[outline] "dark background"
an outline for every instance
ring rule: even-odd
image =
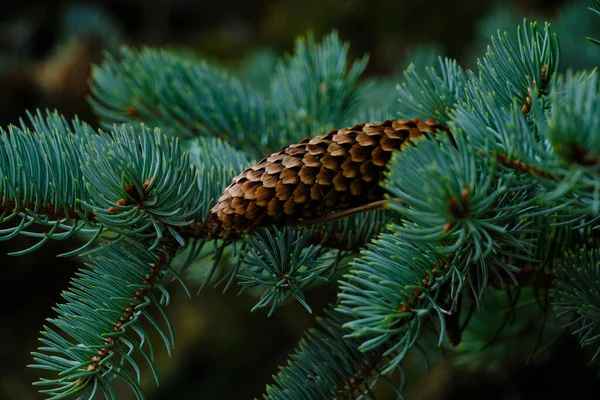
[[[113,51],[121,44],[144,45],[190,51],[243,75],[244,69],[256,55],[269,56],[292,50],[294,38],[310,29],[320,36],[336,28],[342,38],[351,42],[351,55],[371,54],[366,76],[394,80],[417,48],[434,48],[472,68],[477,55],[482,55],[489,36],[498,28],[514,30],[525,15],[553,21],[563,47],[563,69],[600,66],[600,51],[583,38],[598,32],[600,21],[593,21],[585,0],[576,2],[531,0],[525,1],[428,1],[244,0],[147,2],[133,1],[91,2],[11,2],[4,5],[0,17],[0,126],[18,122],[27,110],[56,108],[66,116],[78,115],[92,124],[98,123],[86,102],[90,66],[101,61],[103,50]],[[280,308],[271,319],[262,312],[249,313],[256,299],[248,295],[208,289],[190,299],[177,287],[173,287],[174,299],[168,310],[176,332],[176,346],[172,360],[161,353],[158,363],[162,381],[158,390],[147,373],[143,382],[149,399],[249,399],[260,396],[268,382],[295,346],[303,331],[314,324],[314,317],[296,304]],[[479,320],[480,334],[457,353],[446,349],[444,361],[434,351],[430,374],[424,374],[422,362],[407,360],[411,375],[407,392],[409,399],[512,399],[589,397],[600,394],[600,387],[594,376],[599,367],[586,367],[586,357],[573,339],[565,338],[524,367],[537,333],[539,317],[534,310],[520,315],[525,321],[504,333],[505,341],[472,358],[459,358],[493,336],[498,320]],[[32,254],[13,258],[4,254],[34,243],[21,236],[10,242],[0,242],[0,316],[0,400],[42,399],[31,386],[38,374],[25,366],[32,361],[29,353],[38,346],[37,338],[45,318],[52,315],[51,306],[61,300],[60,292],[66,288],[78,265],[75,259],[58,259],[54,256],[74,244],[53,242]],[[315,311],[336,300],[334,286],[311,291],[307,299]],[[558,335],[559,326],[550,327],[547,342]],[[130,392],[124,387],[119,398],[130,398]],[[381,396],[386,399],[389,391],[382,384]]]

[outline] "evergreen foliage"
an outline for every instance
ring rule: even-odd
[[[600,311],[598,300],[600,293],[600,265],[597,249],[589,250],[581,247],[579,251],[568,254],[561,260],[558,269],[562,276],[557,286],[557,294],[555,302],[555,308],[559,314],[572,313],[576,316],[570,324],[574,326],[573,333],[577,335],[582,346],[594,346],[591,362],[596,360],[600,354]]]
[[[334,32],[318,42],[311,33],[297,41],[294,53],[279,60],[267,94],[217,68],[160,50],[124,48],[93,69],[91,103],[105,130],[95,131],[80,120],[66,121],[58,112],[37,113],[0,132],[0,222],[17,221],[15,226],[0,231],[2,241],[22,234],[40,238],[37,244],[14,255],[34,251],[51,239],[83,238],[85,244],[68,253],[86,260],[44,328],[33,366],[45,372],[37,384],[48,398],[115,398],[112,380],[121,379],[142,399],[140,359],[148,363],[158,383],[155,358],[148,327],[156,329],[169,351],[173,346],[172,330],[163,310],[169,303],[168,278],[182,280],[181,274],[193,263],[208,271],[202,286],[212,283],[215,271],[222,267],[227,289],[236,278],[242,287],[259,288],[262,295],[253,310],[268,308],[268,315],[293,298],[311,312],[305,293],[311,286],[337,280],[340,299],[308,333],[265,391],[268,399],[375,398],[374,385],[402,366],[408,351],[420,348],[424,331],[435,330],[439,344],[460,339],[460,310],[470,307],[485,316],[485,298],[505,288],[532,285],[548,292],[559,317],[570,319],[569,327],[584,346],[594,347],[593,361],[600,352],[600,299],[597,230],[600,196],[599,164],[600,92],[598,70],[560,73],[558,39],[549,26],[524,21],[514,36],[498,32],[474,71],[461,68],[456,61],[440,57],[437,67],[409,65],[397,90],[398,101],[368,110],[358,109],[365,87],[359,79],[368,59],[349,61],[348,48]],[[278,148],[356,121],[357,115],[391,119],[399,114],[402,118],[431,118],[448,126],[452,134],[422,137],[395,153],[381,185],[387,192],[386,209],[346,214],[344,218],[245,231],[223,232],[211,224],[210,210],[226,186],[243,170]],[[234,265],[221,266],[224,252],[234,255]],[[166,321],[155,321],[147,308],[152,305]],[[600,15],[600,1],[594,0],[592,11]],[[34,223],[47,229],[42,233],[29,229]]]
[[[40,340],[45,346],[32,354],[36,363],[32,367],[57,372],[57,379],[41,379],[37,384],[52,398],[62,398],[73,396],[80,398],[90,398],[99,392],[107,398],[115,397],[109,381],[113,377],[120,377],[131,386],[137,397],[144,397],[139,385],[140,371],[131,354],[137,352],[149,363],[158,384],[158,377],[155,369],[154,352],[146,327],[141,322],[145,320],[158,331],[170,353],[173,343],[173,332],[163,312],[166,324],[164,328],[148,314],[147,307],[153,305],[159,310],[169,304],[169,295],[161,282],[170,258],[168,249],[148,251],[148,243],[125,239],[104,245],[87,255],[93,262],[82,269],[72,283],[72,288],[62,294],[67,303],[57,305],[58,318],[51,318],[47,321],[55,327],[45,327]]]
[[[321,275],[328,266],[320,256],[320,247],[306,246],[311,236],[310,232],[295,232],[291,229],[270,231],[264,229],[248,239],[249,248],[242,256],[241,260],[244,267],[244,273],[239,275],[240,285],[248,287],[263,286],[269,288],[251,311],[270,305],[269,316],[274,312],[279,303],[283,303],[291,296],[303,305],[308,312],[313,312],[305,300],[302,287],[314,280],[321,279],[328,280]]]
[[[262,157],[260,150],[274,151],[290,143],[311,136],[311,132],[323,130],[323,125],[332,128],[346,123],[361,92],[361,87],[356,81],[366,66],[367,58],[354,62],[348,70],[347,62],[348,45],[342,43],[336,33],[332,33],[318,44],[312,35],[297,40],[294,54],[285,56],[277,64],[275,73],[271,79],[270,97],[266,98],[260,91],[232,76],[203,62],[197,63],[162,50],[122,48],[119,59],[109,55],[105,62],[94,69],[91,102],[95,112],[102,118],[104,127],[110,128],[114,123],[131,123],[142,120],[148,126],[161,128],[166,134],[172,134],[186,140],[196,136],[212,136],[225,139],[235,147]]]
[[[275,385],[268,386],[265,399],[282,399],[299,400],[308,398],[313,399],[352,398],[358,394],[367,399],[375,398],[371,390],[380,377],[378,371],[381,355],[376,352],[361,352],[358,348],[359,341],[343,336],[346,332],[342,326],[347,319],[343,315],[330,310],[324,318],[318,318],[319,328],[309,330],[298,346],[297,350],[290,358],[288,365],[282,367],[280,373],[274,377]]]

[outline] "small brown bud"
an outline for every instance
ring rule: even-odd
[[[147,190],[151,183],[153,179],[152,177],[148,178],[143,184],[143,190]]]
[[[443,229],[443,233],[447,233],[454,227],[454,223],[450,222],[448,222],[444,224]]]

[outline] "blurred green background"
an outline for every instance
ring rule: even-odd
[[[18,122],[26,110],[56,108],[68,117],[76,114],[93,125],[97,123],[86,102],[91,64],[101,62],[103,51],[114,51],[121,44],[163,47],[211,60],[260,86],[264,85],[280,53],[292,50],[294,38],[310,29],[319,36],[337,28],[342,38],[351,42],[351,55],[371,54],[365,78],[377,81],[363,102],[382,103],[394,98],[394,87],[407,63],[430,64],[441,54],[457,58],[465,67],[474,67],[477,57],[483,54],[490,36],[498,29],[514,32],[523,18],[552,21],[562,45],[562,70],[588,68],[600,65],[600,50],[585,40],[586,36],[600,37],[600,23],[587,11],[588,1],[530,0],[499,1],[464,0],[440,1],[410,0],[359,1],[313,0],[125,1],[94,2],[12,2],[3,6],[0,22],[0,126]],[[264,312],[249,313],[256,299],[247,294],[208,289],[189,299],[181,288],[173,284],[173,301],[167,310],[176,332],[176,348],[170,360],[163,351],[159,357],[161,385],[157,389],[148,373],[143,381],[149,399],[248,399],[257,398],[307,328],[314,325],[314,317],[297,304],[282,307],[269,319]],[[557,344],[528,361],[537,341],[542,312],[533,300],[525,302],[495,342],[478,351],[495,336],[507,308],[505,293],[489,298],[488,307],[497,307],[497,318],[475,318],[458,349],[448,347],[430,352],[431,369],[428,375],[421,357],[409,357],[406,366],[409,376],[407,399],[474,399],[589,398],[600,395],[600,385],[595,379],[597,368],[585,366],[587,358],[572,338],[562,336],[559,324],[548,324],[540,346],[556,340]],[[78,266],[76,259],[57,259],[53,256],[74,246],[70,243],[53,243],[28,256],[10,257],[5,253],[28,246],[28,239],[21,237],[9,242],[0,242],[0,263],[3,273],[0,282],[0,400],[43,399],[30,385],[37,378],[36,371],[27,369],[42,326]],[[316,311],[335,301],[335,284],[310,291],[306,298]],[[391,391],[382,384],[379,392],[382,399],[391,398]],[[132,398],[128,388],[119,388],[119,399]],[[193,280],[189,283],[193,293],[197,287]],[[534,293],[525,292],[523,296],[533,299]]]

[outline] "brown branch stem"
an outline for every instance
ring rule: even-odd
[[[87,222],[95,222],[96,218],[93,214],[86,216],[86,219],[81,218],[80,214],[86,214],[84,210],[71,207],[67,207],[67,212],[61,207],[56,207],[56,205],[50,203],[37,205],[33,202],[17,204],[14,200],[6,199],[0,196],[0,209],[2,212],[17,213],[21,213],[25,214],[29,211],[34,211],[39,216],[46,216],[58,220],[67,218],[67,213],[69,219],[86,221]]]
[[[157,281],[161,273],[167,265],[170,260],[176,253],[179,248],[178,246],[169,245],[162,247],[162,252],[158,255],[158,259],[151,267],[140,284],[148,287],[137,290],[131,301],[123,311],[122,315],[115,323],[113,327],[114,332],[118,332],[122,330],[124,325],[132,319],[135,312],[135,307],[141,303],[148,292],[156,287]],[[112,336],[105,339],[106,346],[98,350],[96,355],[89,360],[94,361],[86,367],[86,371],[96,371],[101,367],[101,363],[110,353],[110,349],[119,340],[119,336]],[[93,379],[90,375],[78,379],[82,380]]]
[[[301,220],[297,225],[304,226],[331,222],[346,218],[356,214],[365,212],[381,210],[385,208],[390,202],[390,200],[380,200],[378,201],[372,202],[361,206],[339,211],[326,215],[322,217],[305,220]]]
[[[482,157],[488,156],[495,157],[497,162],[501,165],[514,171],[519,173],[523,173],[534,176],[555,181],[559,180],[557,177],[550,173],[544,171],[537,167],[531,166],[520,160],[516,159],[511,159],[507,154],[503,152],[499,153],[491,153],[487,154],[482,150],[478,150],[478,154]]]

